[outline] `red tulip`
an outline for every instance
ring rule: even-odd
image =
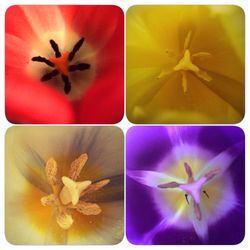
[[[123,43],[124,35],[123,24],[124,20],[122,10],[115,6],[11,6],[6,13],[6,117],[10,122],[19,123],[95,123],[110,124],[119,122],[123,116],[124,110],[123,97],[124,93],[123,80],[124,76],[123,71]]]

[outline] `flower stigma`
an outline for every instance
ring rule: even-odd
[[[193,32],[189,31],[185,39],[183,49],[181,56],[181,57],[177,62],[177,64],[173,67],[173,71],[179,72],[181,73],[182,81],[182,87],[184,94],[186,94],[188,89],[187,72],[193,73],[195,76],[207,82],[209,82],[213,79],[207,73],[207,72],[199,68],[193,61],[197,58],[202,58],[211,57],[211,54],[207,52],[199,52],[192,54],[191,53],[189,48],[190,46],[192,33]],[[163,71],[156,77],[159,79],[170,74],[170,72],[165,70],[161,70]]]
[[[74,58],[76,54],[80,49],[82,46],[84,42],[84,38],[82,38],[77,42],[76,42],[71,51],[71,52],[66,51],[62,53],[60,51],[58,45],[54,40],[50,39],[50,44],[54,52],[55,56],[48,59],[44,57],[38,56],[32,57],[31,60],[35,62],[39,62],[44,63],[51,68],[55,68],[42,76],[41,79],[42,82],[51,80],[53,78],[60,74],[62,79],[64,83],[64,92],[65,94],[69,94],[71,90],[71,83],[69,77],[69,73],[71,72],[78,71],[82,71],[90,69],[90,64],[86,63],[70,64],[70,63]]]
[[[41,204],[44,206],[53,206],[56,212],[56,219],[57,223],[62,229],[67,230],[71,227],[74,221],[72,217],[72,210],[75,210],[80,213],[84,215],[99,215],[102,211],[99,205],[95,203],[88,202],[84,200],[84,196],[99,190],[108,184],[111,180],[106,179],[93,183],[89,180],[81,181],[76,181],[79,176],[81,171],[88,159],[87,154],[82,154],[75,160],[71,164],[68,174],[68,176],[64,176],[60,179],[58,175],[58,168],[57,163],[54,158],[50,158],[47,162],[45,168],[45,172],[48,182],[52,189],[52,193],[48,195],[41,198]]]
[[[218,174],[218,169],[214,169],[208,172],[196,180],[194,179],[192,170],[188,163],[184,162],[184,165],[185,171],[187,175],[187,182],[185,183],[171,182],[160,184],[156,187],[164,189],[173,188],[178,188],[182,190],[185,194],[185,198],[189,206],[190,204],[188,197],[189,196],[191,196],[193,209],[196,219],[200,221],[202,219],[202,215],[200,205],[201,199],[201,193],[203,193],[209,200],[209,196],[207,192],[203,189],[204,185]]]

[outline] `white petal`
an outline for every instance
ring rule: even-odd
[[[21,7],[34,32],[35,33],[36,33],[38,38],[39,38],[46,33],[51,32],[55,32],[63,30],[65,25],[64,20],[59,8],[56,6],[33,6],[23,5]]]
[[[230,147],[223,151],[206,163],[206,164],[202,170],[199,174],[198,177],[200,177],[209,172],[213,170],[214,170],[218,169],[218,173],[215,177],[208,181],[208,184],[211,180],[212,181],[222,175],[230,166],[237,157],[243,150],[244,146],[244,144],[245,143],[241,142]]]
[[[158,185],[164,183],[168,182],[175,181],[175,179],[165,174],[158,172],[153,171],[149,171],[131,170],[132,171],[127,171],[127,175],[134,180],[144,185],[151,187],[157,188]]]

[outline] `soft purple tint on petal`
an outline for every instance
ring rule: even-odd
[[[174,145],[181,145],[186,144],[184,143],[188,141],[191,144],[197,144],[198,139],[201,129],[202,128],[197,126],[192,127],[188,127],[182,126],[183,127],[168,126],[170,127],[166,127],[167,133],[168,131],[169,138],[173,146]]]
[[[245,218],[244,211],[245,202],[244,141],[244,133],[238,127],[208,126],[171,126],[165,127],[156,126],[152,127],[137,127],[130,130],[127,135],[127,170],[128,174],[127,183],[127,239],[134,244],[238,244],[244,237]],[[190,210],[187,217],[180,216],[181,210],[171,208],[171,204],[167,204],[167,196],[178,189],[154,189],[145,184],[152,184],[148,179],[151,174],[141,174],[145,171],[159,172],[170,176],[169,172],[178,160],[180,169],[170,173],[181,173],[186,181],[187,179],[180,168],[185,172],[184,163],[188,155],[191,162],[187,161],[192,169],[198,159],[205,164],[193,170],[194,178],[198,178],[197,173],[205,174],[214,170],[205,168],[211,163],[223,163],[218,176],[211,174],[210,183],[205,183],[205,189],[211,198],[202,197],[211,208],[201,206],[202,221],[197,220],[194,210]],[[213,185],[213,180],[220,189],[219,199],[216,198],[214,203],[209,203],[215,196],[211,193],[209,185]],[[185,195],[181,193],[176,197],[176,204],[182,202],[184,210]],[[131,171],[140,171],[138,176],[134,173],[131,179]],[[168,178],[169,183],[175,179]],[[217,190],[212,188],[213,192]],[[188,202],[191,203],[191,197]]]
[[[203,169],[199,174],[198,176],[200,177],[209,172],[215,170],[217,171],[217,174],[215,176],[215,177],[208,181],[208,183],[221,176],[231,165],[235,158],[239,156],[240,152],[241,154],[244,148],[244,143],[242,142],[240,142],[228,148],[222,152],[217,155],[208,162],[206,164]]]

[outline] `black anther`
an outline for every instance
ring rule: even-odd
[[[68,57],[68,61],[74,60],[73,59],[76,53],[81,47],[84,41],[84,38],[81,38],[74,46],[72,50],[69,54]]]
[[[53,63],[47,59],[43,57],[39,56],[35,56],[37,57],[34,57],[30,60],[37,62],[42,62],[46,64],[51,67],[54,67],[54,63]]]
[[[62,75],[62,79],[64,82],[64,90],[65,94],[68,94],[70,92],[71,88],[71,84],[69,80],[68,76],[62,74],[61,77]]]
[[[189,206],[188,194],[185,194],[185,197],[188,204]]]
[[[55,53],[56,58],[62,57],[61,56],[61,52],[60,54],[59,48],[57,44],[54,40],[51,39],[50,42],[51,46]]]
[[[203,192],[206,196],[208,199],[209,197],[208,193],[204,190]]]
[[[85,63],[81,63],[76,65],[71,65],[69,66],[69,70],[70,72],[80,70],[81,71],[86,70],[90,68],[90,64]]]
[[[55,69],[55,70],[52,71],[44,75],[43,76],[41,79],[41,81],[47,81],[51,79],[59,74],[59,71]]]

